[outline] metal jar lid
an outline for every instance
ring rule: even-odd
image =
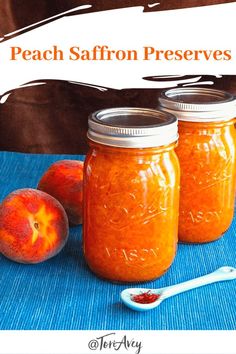
[[[176,88],[163,91],[159,100],[162,109],[175,115],[180,121],[203,122],[221,122],[228,121],[236,117],[236,97],[224,91],[207,88]]]
[[[88,133],[88,138],[93,141],[105,145],[117,147],[132,148],[140,148],[157,147],[169,144],[175,142],[178,138],[177,121],[176,117],[166,112],[144,108],[122,107],[120,108],[114,108],[97,111],[91,114],[88,121],[89,128]]]

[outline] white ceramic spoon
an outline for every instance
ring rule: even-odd
[[[171,286],[163,288],[155,289],[136,288],[132,288],[126,289],[121,292],[121,298],[125,305],[134,310],[139,311],[143,311],[150,310],[160,305],[162,301],[170,297],[192,289],[200,287],[209,284],[221,281],[231,280],[236,279],[236,269],[228,266],[224,266],[211,273],[191,280]],[[147,293],[148,291],[152,294],[158,294],[159,298],[153,302],[148,304],[144,304],[138,303],[132,300],[132,295],[138,295],[142,293]]]

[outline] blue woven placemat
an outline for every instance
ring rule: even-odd
[[[163,302],[159,308],[149,312],[139,313],[131,311],[122,304],[119,299],[120,291],[128,286],[113,284],[99,279],[89,271],[83,259],[81,243],[81,227],[75,227],[70,230],[69,241],[59,255],[43,263],[35,265],[25,265],[12,262],[0,255],[0,330],[22,330],[26,329],[39,330],[154,330],[236,330],[236,280],[214,284],[191,291],[169,299]],[[230,229],[220,240],[210,244],[202,245],[179,245],[176,258],[170,270],[161,278],[145,285],[150,288],[163,287],[187,280],[210,272],[224,265],[230,265],[236,267],[236,245],[235,226],[235,219]],[[53,155],[36,155],[4,152],[0,152],[0,201],[11,191],[19,188],[36,187],[39,178],[52,162],[63,158],[83,159],[83,156]]]

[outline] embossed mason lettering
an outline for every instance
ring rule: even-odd
[[[184,217],[189,221],[191,221],[194,223],[200,223],[202,222],[209,223],[221,220],[222,210],[219,211],[209,211],[205,212],[201,211],[182,211],[181,214]]]
[[[108,109],[93,113],[89,118],[89,128],[88,135],[90,148],[86,157],[84,180],[85,184],[84,196],[83,248],[87,264],[100,277],[117,282],[136,282],[153,280],[164,274],[172,263],[176,253],[179,201],[179,186],[180,174],[179,163],[174,149],[178,138],[176,117],[161,111],[133,107]]]
[[[232,178],[231,169],[229,169],[229,164],[232,164],[232,159],[231,159],[227,161],[226,165],[219,170],[211,171],[212,170],[205,171],[201,174],[196,175],[191,172],[185,171],[185,179],[188,179],[189,183],[193,183],[194,185],[198,187],[199,188],[195,191],[198,192],[202,189],[207,188],[213,186],[217,183],[221,183],[228,179]]]
[[[157,258],[159,249],[157,248],[152,248],[148,249],[144,248],[138,249],[134,249],[116,248],[106,247],[105,249],[105,253],[106,257],[112,258],[114,259],[119,258],[117,259],[122,259],[126,262],[131,263],[140,262],[146,262],[146,261],[151,259],[152,258]]]
[[[179,160],[181,171],[179,224],[178,229],[178,238],[180,242],[195,243],[205,243],[214,241],[221,237],[229,227],[232,221],[234,213],[236,174],[236,143],[235,114],[236,100],[234,96],[228,92],[202,87],[182,87],[164,91],[159,98],[162,109],[175,114],[178,119],[179,142],[176,151]]]

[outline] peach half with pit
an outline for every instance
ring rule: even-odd
[[[42,191],[46,192],[55,198],[61,203],[65,210],[67,214],[70,225],[77,225],[82,223],[83,195],[83,162],[78,160],[59,160],[51,165],[43,175],[40,180],[37,188]]]
[[[69,229],[68,224],[68,219],[64,210],[60,203],[53,197],[39,190],[27,188],[28,189],[19,189],[9,194],[3,201],[0,206],[0,252],[8,258],[14,261],[22,263],[38,263],[46,260],[58,254],[65,244],[68,238]]]

